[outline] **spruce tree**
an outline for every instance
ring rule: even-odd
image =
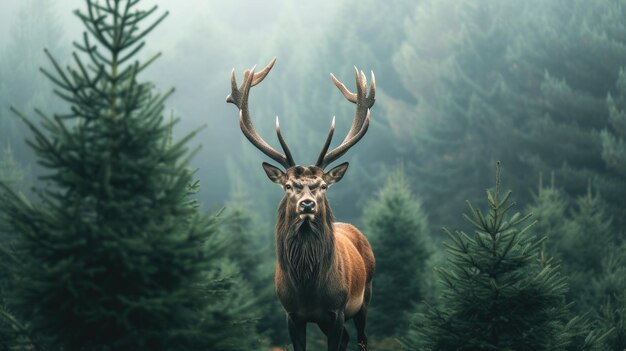
[[[9,291],[9,283],[11,280],[10,270],[8,269],[11,259],[12,236],[6,224],[7,220],[4,213],[0,211],[0,350],[11,350],[27,344],[24,333],[25,329],[24,325],[16,319],[7,303],[6,297]],[[14,157],[9,143],[0,156],[0,183],[17,191],[19,188],[24,176],[23,169],[19,166]]]
[[[608,165],[610,167],[624,177],[626,177],[626,147],[623,140],[626,136],[626,111],[623,110],[626,108],[626,70],[623,66],[619,72],[618,78],[616,84],[616,90],[613,97],[610,93],[607,99],[607,105],[609,112],[609,123],[611,130],[605,129],[602,134],[603,158]]]
[[[224,224],[221,229],[225,239],[233,243],[236,248],[227,253],[228,258],[240,268],[242,281],[248,286],[254,297],[256,315],[258,319],[257,330],[272,345],[278,345],[288,339],[283,308],[276,297],[274,286],[275,254],[273,234],[268,224],[262,222],[256,212],[251,211],[252,202],[240,178],[235,177],[231,198],[227,204],[224,213]]]
[[[473,0],[456,1],[424,1],[418,5],[415,13],[406,26],[407,38],[394,57],[394,67],[403,74],[403,85],[414,97],[392,107],[398,126],[418,125],[418,128],[401,128],[395,132],[400,139],[399,152],[410,161],[407,165],[410,177],[414,177],[417,190],[422,194],[434,228],[441,228],[444,224],[463,225],[462,221],[450,223],[449,213],[461,212],[464,199],[480,200],[472,190],[477,184],[488,188],[489,166],[499,159],[507,162],[511,171],[508,175],[514,188],[521,188],[528,173],[514,171],[520,162],[520,149],[515,147],[517,116],[509,111],[511,91],[514,87],[512,64],[508,59],[509,46],[516,41],[521,29],[518,17],[529,6],[527,2],[488,2]],[[434,27],[442,23],[446,23],[445,28]],[[441,198],[449,199],[442,203]]]
[[[577,310],[583,311],[593,308],[597,308],[605,301],[605,296],[598,296],[599,291],[593,292],[589,283],[596,277],[602,275],[604,268],[604,259],[609,253],[615,242],[611,225],[612,220],[607,213],[602,198],[589,187],[587,194],[576,199],[575,207],[571,215],[571,219],[566,227],[567,232],[565,237],[559,243],[561,258],[565,269],[570,278],[570,283],[573,288],[571,292],[572,299],[578,302]]]
[[[39,202],[33,204],[4,185],[1,209],[6,215],[10,230],[18,234],[14,255],[20,263],[11,266],[12,281],[8,302],[20,318],[27,321],[31,344],[37,349],[68,350],[253,350],[254,332],[241,322],[251,299],[239,300],[244,294],[236,285],[236,273],[220,259],[225,246],[217,239],[218,223],[215,216],[200,214],[193,196],[198,187],[187,161],[192,155],[185,146],[195,132],[176,142],[170,142],[171,124],[164,121],[164,101],[172,93],[159,94],[150,82],[143,82],[138,78],[158,54],[141,63],[136,56],[145,45],[144,38],[166,17],[166,13],[148,23],[157,6],[145,11],[138,7],[139,0],[116,0],[101,2],[86,0],[86,11],[75,11],[88,31],[75,46],[79,53],[73,55],[73,64],[64,70],[48,52],[54,70],[42,70],[56,87],[55,93],[70,105],[70,113],[50,115],[38,110],[40,126],[18,113],[35,136],[29,142],[48,174],[42,178],[51,184],[38,192]]]
[[[545,185],[541,176],[540,178],[539,185],[536,192],[532,193],[533,199],[532,204],[526,208],[527,212],[532,213],[536,221],[534,228],[534,232],[541,238],[545,238],[543,247],[547,254],[558,259],[561,257],[559,247],[565,238],[567,230],[567,216],[570,205],[569,199],[564,192],[556,187],[553,175],[549,184]]]
[[[598,317],[600,325],[603,329],[612,331],[604,342],[606,350],[617,351],[623,351],[626,347],[626,247],[622,246],[617,248],[610,248],[602,263],[603,269],[601,274],[591,280],[593,294],[592,297],[601,299],[602,306],[596,308],[594,316]]]
[[[623,200],[626,195],[626,186],[618,167],[612,162],[617,161],[614,147],[620,144],[611,142],[609,135],[620,137],[620,133],[611,122],[611,101],[607,102],[607,95],[612,96],[619,110],[619,72],[626,59],[626,29],[623,24],[626,13],[624,0],[574,1],[551,0],[541,3],[522,15],[523,21],[524,39],[510,53],[518,65],[521,81],[532,82],[526,88],[517,92],[519,104],[515,110],[527,116],[526,122],[521,124],[527,132],[525,137],[526,163],[534,173],[555,171],[557,180],[567,193],[573,196],[580,196],[586,193],[587,184],[590,179],[609,205],[609,212],[621,226],[624,216]],[[601,130],[605,130],[609,133],[601,137]]]
[[[438,305],[417,316],[416,321],[404,342],[407,349],[432,350],[536,350],[593,349],[601,339],[597,333],[583,330],[588,326],[579,318],[568,319],[568,313],[564,298],[567,288],[566,278],[560,274],[558,267],[541,252],[542,240],[529,233],[533,223],[527,223],[530,215],[509,214],[514,204],[510,202],[510,191],[503,195],[500,191],[500,177],[498,168],[495,190],[487,190],[488,215],[469,204],[470,213],[464,217],[474,227],[474,235],[469,235],[462,231],[447,232],[450,242],[446,244],[448,255],[448,265],[437,269],[443,289]]]
[[[562,190],[556,188],[553,183],[548,186],[540,185],[534,204],[528,208],[538,216],[537,232],[547,237],[546,251],[557,259],[567,276],[570,288],[567,296],[575,313],[586,314],[599,322],[598,329],[609,332],[603,349],[610,350],[623,350],[626,331],[624,326],[625,310],[624,292],[626,288],[625,250],[617,242],[617,235],[611,227],[611,218],[608,214],[602,197],[589,187],[586,195],[578,197],[575,201],[567,198]]]
[[[608,122],[608,126],[601,131],[602,157],[612,174],[623,183],[626,182],[626,68],[622,67],[619,71],[615,91],[613,95],[609,94],[607,98],[607,105],[609,113]],[[624,236],[624,230],[622,230],[622,236],[619,241],[626,241],[626,236]],[[624,215],[623,211],[618,213],[618,218]],[[619,223],[623,224],[622,218]]]
[[[368,314],[368,332],[377,340],[405,333],[409,318],[408,312],[414,309],[416,305],[422,302],[424,295],[424,287],[425,263],[430,254],[427,246],[427,220],[420,201],[413,195],[403,169],[399,168],[387,178],[386,183],[365,207],[363,218],[365,224],[364,231],[367,235],[376,254],[376,278],[374,282],[374,292]]]

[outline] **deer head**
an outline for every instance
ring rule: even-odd
[[[364,136],[368,129],[370,118],[370,109],[375,101],[375,78],[372,72],[370,90],[368,95],[366,76],[355,67],[357,93],[352,93],[331,73],[331,79],[347,100],[357,105],[351,128],[341,144],[332,150],[328,151],[333,136],[335,125],[335,118],[333,117],[328,135],[315,165],[305,167],[296,165],[287,145],[281,134],[278,116],[276,120],[276,131],[278,139],[284,153],[277,151],[261,138],[255,129],[251,120],[248,105],[248,98],[251,87],[257,85],[264,79],[275,64],[275,57],[265,68],[258,72],[254,69],[244,71],[244,79],[241,87],[237,87],[234,69],[231,74],[231,94],[227,96],[227,102],[235,104],[239,108],[240,126],[243,133],[252,144],[269,157],[283,166],[284,170],[265,162],[262,166],[270,180],[282,186],[285,192],[284,201],[288,211],[302,220],[312,220],[326,208],[326,191],[329,186],[341,180],[348,167],[348,162],[342,163],[325,173],[324,168],[342,156]]]

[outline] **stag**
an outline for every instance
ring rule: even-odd
[[[331,79],[348,101],[356,104],[356,111],[350,130],[341,144],[328,152],[335,126],[334,117],[327,137],[316,163],[308,167],[296,165],[287,145],[281,134],[279,122],[276,117],[276,133],[284,154],[271,147],[256,131],[251,120],[248,105],[249,88],[260,83],[276,63],[274,58],[268,66],[256,73],[254,68],[244,71],[244,79],[241,88],[237,86],[234,69],[231,75],[231,93],[226,100],[239,108],[240,127],[245,137],[258,149],[282,166],[284,171],[264,161],[262,165],[269,179],[283,188],[284,196],[279,205],[275,232],[277,261],[275,273],[275,291],[286,312],[288,330],[295,351],[304,351],[306,347],[306,323],[316,323],[327,337],[328,350],[347,350],[349,337],[344,325],[345,320],[353,319],[357,330],[357,342],[362,350],[367,350],[367,337],[365,331],[367,309],[372,293],[372,279],[375,268],[375,260],[370,244],[364,235],[351,224],[336,222],[326,196],[327,188],[342,179],[348,167],[348,162],[342,163],[325,173],[324,168],[342,156],[363,137],[369,126],[371,108],[375,101],[375,80],[372,72],[370,91],[368,95],[365,75],[356,69],[356,93],[351,92],[331,73]]]

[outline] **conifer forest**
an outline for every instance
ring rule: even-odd
[[[71,351],[236,351],[406,350],[523,351],[626,351],[626,0],[401,0],[391,1],[355,0],[304,2],[273,0],[1,0],[0,11],[0,350]]]

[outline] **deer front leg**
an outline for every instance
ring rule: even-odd
[[[294,351],[306,351],[306,322],[301,320],[296,317],[294,313],[288,312],[287,315],[287,320],[288,330],[293,346]]]
[[[327,346],[329,351],[342,351],[346,349],[344,346],[347,346],[347,333],[344,327],[344,314],[343,310],[336,312],[334,311],[330,313],[330,320],[328,333],[327,335],[328,339]],[[346,340],[342,340],[345,336]]]

